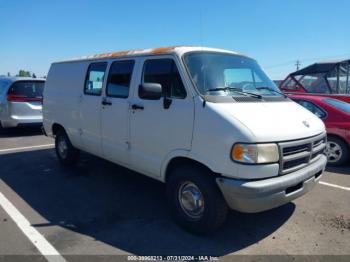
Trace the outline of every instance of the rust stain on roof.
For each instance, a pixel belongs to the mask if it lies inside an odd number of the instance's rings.
[[[168,47],[160,47],[156,48],[140,49],[130,50],[120,51],[105,53],[90,55],[77,58],[75,58],[63,61],[59,61],[58,63],[67,62],[77,61],[90,60],[98,59],[113,58],[126,57],[130,56],[145,55],[154,55],[161,54],[170,53],[176,49],[176,48],[183,47],[189,47],[187,46],[170,46]]]
[[[118,57],[135,55],[140,54],[161,54],[170,52],[174,50],[177,46],[173,46],[169,47],[162,47],[150,49],[129,50],[107,53],[97,54],[90,56],[87,57],[91,58],[114,58]]]
[[[128,55],[130,51],[117,51],[119,52],[114,52],[109,55],[112,57],[119,57]]]
[[[172,46],[170,47],[166,47],[154,48],[151,52],[151,53],[156,54],[166,53],[172,51],[176,48],[176,46]]]

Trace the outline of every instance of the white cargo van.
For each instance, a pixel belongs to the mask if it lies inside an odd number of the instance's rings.
[[[224,222],[229,208],[244,212],[258,212],[280,206],[310,191],[320,179],[326,164],[326,158],[323,153],[326,142],[325,128],[321,120],[280,93],[275,85],[264,73],[255,60],[239,54],[224,50],[198,47],[170,47],[102,54],[74,60],[53,63],[49,72],[44,92],[44,129],[47,135],[55,137],[57,157],[63,165],[70,165],[77,161],[80,149],[166,183],[169,206],[177,222],[190,231],[198,233],[212,232]]]

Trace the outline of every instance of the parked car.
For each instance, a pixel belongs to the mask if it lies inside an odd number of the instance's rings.
[[[217,229],[225,220],[229,208],[245,212],[258,212],[280,206],[310,191],[320,179],[324,170],[327,160],[323,152],[326,145],[326,130],[321,120],[283,95],[253,59],[230,51],[199,47],[170,47],[131,51],[127,51],[91,56],[81,59],[53,63],[49,71],[44,93],[44,129],[47,135],[55,138],[56,152],[61,165],[72,165],[77,161],[80,149],[166,183],[166,191],[171,211],[176,221],[185,228],[196,233],[210,233]]]
[[[350,104],[334,99],[322,96],[313,96],[292,94],[294,95],[289,95],[289,97],[316,115],[324,121],[326,127],[328,139],[327,143],[326,152],[328,159],[328,163],[334,165],[341,165],[345,163],[349,163],[350,157]]]
[[[278,86],[284,93],[302,93],[304,94],[328,97],[344,101],[345,102],[350,103],[350,59],[348,60],[344,60],[324,62],[316,63],[288,75],[284,81]]]
[[[17,127],[27,125],[42,125],[42,103],[43,97],[42,97],[45,81],[44,79],[17,77],[0,77],[0,128]]]

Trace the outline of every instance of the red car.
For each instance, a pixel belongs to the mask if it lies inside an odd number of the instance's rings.
[[[339,100],[323,96],[295,94],[290,94],[287,96],[319,117],[324,121],[327,131],[328,140],[326,150],[326,154],[328,158],[328,163],[334,165],[340,165],[345,163],[349,163],[350,159],[350,104]]]
[[[329,97],[350,103],[350,59],[346,60],[341,60],[337,61],[316,63],[290,74],[279,84],[279,88],[285,93],[297,93],[327,97]]]

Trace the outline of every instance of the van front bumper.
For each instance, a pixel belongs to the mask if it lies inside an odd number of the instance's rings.
[[[300,170],[281,176],[255,181],[243,180],[221,177],[217,178],[216,181],[223,194],[226,201],[230,208],[239,211],[249,213],[254,213],[274,208],[287,203],[303,195],[308,192],[318,183],[321,178],[326,166],[327,160],[326,155],[320,155],[318,160]]]

